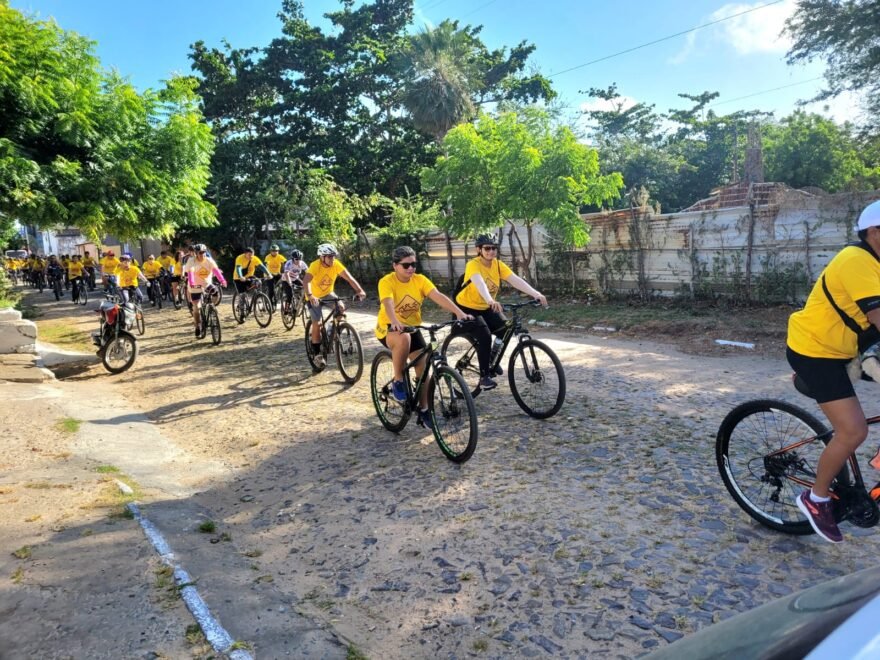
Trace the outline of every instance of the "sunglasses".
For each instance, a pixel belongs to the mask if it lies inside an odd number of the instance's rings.
[[[413,268],[411,269],[415,269],[416,265],[415,261],[411,262],[397,262],[397,264],[404,268],[408,269]]]
[[[498,250],[498,246],[494,246],[485,245],[481,247],[483,248],[482,249],[493,251],[497,251]]]

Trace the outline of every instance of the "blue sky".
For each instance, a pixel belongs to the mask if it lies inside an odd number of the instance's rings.
[[[445,17],[483,26],[482,37],[490,48],[512,46],[525,39],[538,47],[530,60],[543,74],[550,76],[563,104],[574,113],[590,100],[578,91],[616,83],[625,102],[640,101],[656,104],[657,111],[686,107],[689,102],[676,98],[679,92],[695,94],[708,90],[722,93],[714,109],[720,113],[756,108],[775,112],[778,118],[793,110],[798,99],[811,96],[821,87],[822,63],[788,67],[783,58],[788,45],[778,36],[784,20],[794,8],[794,0],[786,0],[703,29],[563,74],[561,71],[771,2],[729,3],[706,0],[631,1],[625,4],[568,0],[419,0],[416,4],[416,27],[440,23]],[[156,0],[136,3],[123,0],[11,0],[12,7],[41,18],[54,17],[60,25],[98,41],[97,54],[106,68],[116,68],[139,88],[156,87],[174,72],[189,73],[188,46],[197,39],[216,47],[226,38],[234,47],[263,46],[280,33],[280,24],[276,16],[281,0]],[[856,117],[852,98],[833,100],[827,113],[817,104],[809,108],[840,120]],[[339,8],[337,0],[305,0],[306,17],[313,23],[324,23],[323,13]]]

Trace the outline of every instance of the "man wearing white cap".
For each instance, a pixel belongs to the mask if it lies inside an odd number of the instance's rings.
[[[880,340],[880,219],[880,200],[865,207],[859,218],[856,228],[859,241],[842,249],[826,266],[813,288],[803,309],[791,315],[788,326],[787,359],[802,383],[817,402],[832,426],[833,436],[819,458],[815,483],[811,490],[805,490],[797,499],[797,504],[815,531],[827,541],[839,544],[843,539],[833,516],[829,487],[849,457],[864,441],[868,432],[864,414],[847,371],[848,364]],[[862,369],[880,383],[880,362],[873,357],[862,360]],[[880,451],[870,464],[880,470]]]

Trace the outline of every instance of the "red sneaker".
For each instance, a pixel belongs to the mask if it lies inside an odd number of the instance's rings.
[[[842,543],[843,537],[834,519],[831,501],[823,502],[814,502],[810,496],[810,490],[804,490],[796,501],[798,507],[805,516],[816,533],[826,540],[832,543]]]

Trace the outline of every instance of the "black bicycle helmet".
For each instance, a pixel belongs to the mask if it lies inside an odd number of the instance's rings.
[[[486,245],[498,246],[497,238],[495,234],[481,234],[476,237],[475,242],[475,247],[480,247]]]
[[[295,249],[291,251],[290,256],[292,260],[300,261],[303,257],[303,253],[299,250]]]

